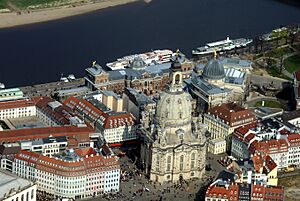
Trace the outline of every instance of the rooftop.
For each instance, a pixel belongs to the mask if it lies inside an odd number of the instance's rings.
[[[0,171],[0,179],[1,177],[0,184],[0,199],[5,197],[4,196],[4,195],[8,195],[11,191],[12,190],[16,191],[17,190],[20,188],[20,189],[24,189],[29,187],[30,186],[34,184],[28,180],[21,178],[6,172],[2,171]]]

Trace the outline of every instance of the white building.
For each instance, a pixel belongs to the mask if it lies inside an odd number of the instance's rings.
[[[4,101],[0,102],[0,120],[8,119],[13,118],[27,117],[32,116],[36,116],[36,109],[35,105],[33,101],[29,99],[19,99],[21,100],[16,100]]]
[[[67,150],[61,154],[54,157],[49,157],[39,154],[23,150],[15,156],[13,173],[36,182],[38,190],[46,191],[48,193],[66,198],[80,199],[95,196],[109,192],[115,192],[119,191],[120,173],[120,167],[117,156],[104,156],[91,148],[81,148],[83,149]]]
[[[0,200],[3,201],[36,201],[36,195],[37,185],[32,182],[28,180],[21,178],[3,171],[0,171],[0,179],[1,177],[0,184]]]
[[[214,139],[210,141],[209,140],[208,147],[208,152],[212,153],[213,154],[218,154],[225,153],[226,151],[226,140],[224,139],[218,138],[220,139]]]
[[[20,141],[21,149],[24,150],[28,150],[34,152],[41,153],[45,156],[51,156],[65,150],[68,144],[67,139],[65,136],[61,136],[57,137],[52,137],[40,139],[30,140],[32,141],[28,140]]]

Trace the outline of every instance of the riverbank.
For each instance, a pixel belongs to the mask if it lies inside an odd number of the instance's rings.
[[[126,4],[139,1],[140,0],[105,0],[101,2],[83,4],[79,5],[78,4],[59,7],[36,10],[30,11],[32,12],[18,14],[14,12],[8,13],[0,13],[0,28],[5,28],[34,23],[43,22],[64,18],[66,17],[78,15],[89,12],[114,6]]]

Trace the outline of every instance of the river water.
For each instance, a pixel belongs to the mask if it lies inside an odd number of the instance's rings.
[[[101,10],[86,14],[54,21],[5,29],[0,29],[0,82],[5,83],[7,87],[35,84],[58,80],[62,74],[67,75],[73,73],[78,77],[84,75],[84,70],[94,60],[103,65],[107,62],[112,61],[119,57],[152,49],[167,48],[174,50],[178,48],[185,54],[190,55],[192,49],[203,45],[207,42],[224,39],[228,34],[231,38],[242,37],[253,37],[271,30],[282,25],[300,23],[300,9],[296,7],[273,0],[152,0],[151,3],[140,2]]]

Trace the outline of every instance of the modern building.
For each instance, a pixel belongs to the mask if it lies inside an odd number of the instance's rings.
[[[34,185],[34,182],[24,179],[12,174],[5,171],[0,171],[0,179],[1,177],[0,184],[0,200],[3,201],[36,201],[36,193],[37,187],[35,183]]]
[[[215,58],[209,61],[206,66],[198,65],[195,69],[195,73],[192,74],[191,79],[187,80],[186,83],[193,98],[197,100],[197,109],[198,113],[205,111],[210,108],[223,103],[233,102],[234,101],[241,102],[244,98],[247,93],[247,70],[240,71],[241,65],[240,68],[227,66],[226,69],[221,61],[222,60],[217,59],[217,55],[215,53]]]
[[[138,90],[143,92],[147,95],[158,95],[168,82],[168,73],[171,63],[166,63],[155,65],[148,66],[137,57],[130,64],[129,68],[119,70],[107,71],[103,69],[100,65],[96,64],[86,69],[86,73],[85,80],[86,86],[94,90],[100,89],[103,90],[110,90],[116,93],[121,95],[123,92],[125,87],[130,87]],[[182,64],[183,75],[185,78],[189,78],[193,68],[193,63],[186,59],[184,55],[180,53],[176,53],[180,56],[180,61]]]
[[[13,118],[27,117],[32,116],[36,116],[36,108],[34,103],[31,99],[27,98],[26,99],[22,98],[24,99],[11,100],[1,101],[0,104],[0,120],[8,119]]]
[[[207,113],[203,114],[203,123],[207,125],[211,140],[208,146],[208,150],[212,153],[216,154],[218,153],[222,153],[226,152],[226,143],[228,148],[230,148],[231,141],[230,136],[235,128],[248,124],[256,122],[256,118],[254,114],[249,110],[240,106],[235,103],[224,103],[213,107],[208,110]],[[225,146],[225,151],[224,149]]]
[[[112,91],[102,90],[100,92],[102,96],[102,100],[101,102],[106,106],[112,110],[112,111],[119,112],[123,111],[123,102],[122,98]]]
[[[116,156],[104,156],[92,148],[80,148],[82,149],[66,150],[62,153],[51,157],[44,156],[40,154],[23,150],[18,153],[15,158],[13,172],[17,175],[35,182],[38,190],[45,191],[56,196],[67,198],[79,199],[91,197],[111,192],[119,192],[120,174],[120,167],[118,159]]]
[[[206,130],[198,118],[192,118],[191,96],[183,90],[183,79],[182,75],[181,64],[177,54],[177,56],[173,62],[169,72],[169,84],[166,88],[160,95],[158,100],[154,119],[152,120],[153,124],[149,129],[141,127],[139,130],[141,137],[141,150],[140,163],[141,167],[150,178],[150,180],[161,183],[166,182],[176,182],[196,178],[202,178],[205,169],[206,147]]]
[[[66,150],[68,143],[67,137],[65,136],[61,136],[57,137],[51,137],[39,139],[29,140],[24,140],[19,142],[22,150],[27,150],[33,152],[39,153],[45,156],[49,156],[50,157],[63,151]]]

